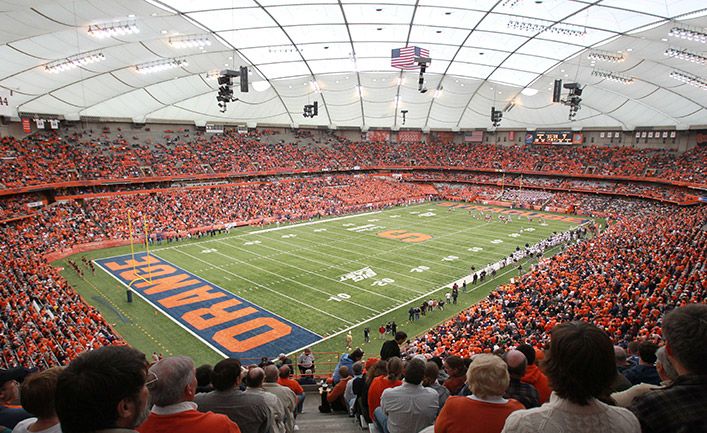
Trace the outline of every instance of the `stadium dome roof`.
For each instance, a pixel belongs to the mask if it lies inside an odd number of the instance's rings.
[[[673,126],[681,129],[707,124],[707,73],[705,60],[707,9],[704,0],[393,0],[381,2],[362,0],[205,0],[120,0],[114,1],[2,0],[0,86],[13,92],[20,113],[56,114],[72,120],[83,116],[150,121],[224,122],[279,125],[443,129],[490,128],[490,108],[504,109],[503,128],[566,127],[618,127],[629,130],[639,126]],[[240,101],[229,104],[227,113],[220,113],[215,98],[218,86],[214,71],[249,66],[250,93],[234,91]],[[432,61],[424,75],[427,93],[418,92],[418,71],[400,71],[391,67],[391,49],[415,45],[429,50]],[[585,86],[582,107],[573,123],[568,120],[568,106],[550,103],[555,78]],[[303,118],[302,106],[318,100],[319,116]],[[147,66],[155,66],[156,73],[139,73]],[[401,125],[401,110],[407,110],[405,125]]]

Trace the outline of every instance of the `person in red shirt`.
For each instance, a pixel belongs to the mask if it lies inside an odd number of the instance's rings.
[[[392,387],[400,386],[402,383],[403,364],[400,358],[396,357],[391,357],[387,363],[387,376],[378,376],[372,381],[368,390],[368,406],[370,419],[375,419],[373,414],[376,408],[380,406],[381,397],[384,390]],[[381,427],[379,431],[384,431]]]
[[[435,423],[434,433],[500,433],[503,428],[506,419],[513,411],[525,409],[521,403],[513,399],[506,399],[502,397],[510,382],[509,374],[505,363],[500,357],[490,354],[480,354],[475,357],[467,372],[466,382],[473,394],[468,396],[451,396],[444,405]]]
[[[305,394],[303,389],[301,385],[295,380],[290,377],[291,373],[292,373],[290,369],[287,365],[283,365],[279,370],[279,377],[277,383],[283,386],[287,387],[293,391],[297,398],[296,411],[295,413],[302,413],[303,402],[305,398]]]
[[[198,411],[193,399],[196,392],[197,383],[194,364],[190,357],[182,356],[176,356],[161,360],[151,367],[148,374],[148,388],[154,405],[146,421],[136,429],[141,433],[191,433],[195,432],[224,433],[240,433],[239,427],[225,415],[211,412],[202,413]]]

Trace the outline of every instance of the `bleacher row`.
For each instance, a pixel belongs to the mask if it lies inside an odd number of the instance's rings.
[[[75,180],[140,178],[150,176],[200,175],[218,173],[236,173],[288,169],[350,169],[354,167],[389,166],[428,166],[461,167],[491,170],[510,170],[581,175],[587,173],[604,176],[654,177],[666,180],[703,184],[707,183],[707,146],[697,146],[683,153],[667,150],[596,146],[542,146],[489,144],[385,143],[356,142],[329,134],[326,139],[300,138],[272,139],[279,136],[271,131],[253,131],[246,135],[233,134],[211,135],[186,130],[156,138],[125,137],[121,132],[106,128],[102,131],[72,130],[38,133],[22,139],[7,137],[0,138],[0,177],[4,186],[10,188]]]

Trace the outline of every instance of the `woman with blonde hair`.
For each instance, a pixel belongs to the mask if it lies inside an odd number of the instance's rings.
[[[513,399],[502,398],[510,382],[510,379],[506,364],[500,357],[490,354],[481,354],[474,357],[466,375],[466,383],[472,392],[470,396],[450,396],[446,402],[435,423],[434,433],[500,433],[508,416],[513,412],[525,408],[521,403]]]

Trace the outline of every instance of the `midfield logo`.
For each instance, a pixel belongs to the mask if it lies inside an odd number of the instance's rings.
[[[365,268],[355,271],[349,273],[341,276],[339,281],[341,282],[345,281],[350,280],[357,282],[370,278],[375,277],[377,274],[369,267],[365,267]]]

